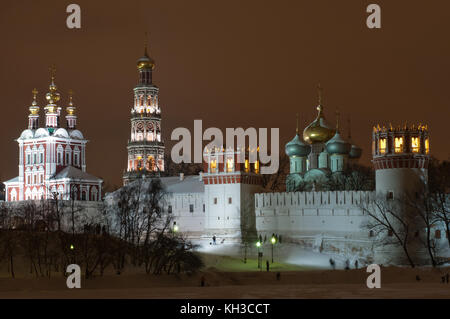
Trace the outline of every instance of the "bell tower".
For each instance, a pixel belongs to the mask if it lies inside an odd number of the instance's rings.
[[[138,83],[134,90],[134,103],[131,109],[131,127],[130,138],[127,146],[128,154],[127,167],[124,173],[123,178],[124,185],[144,176],[149,176],[158,175],[164,171],[164,153],[165,147],[161,135],[161,111],[158,98],[159,89],[152,81],[152,73],[155,67],[155,61],[148,55],[147,42],[145,42],[144,56],[137,60],[138,78]]]

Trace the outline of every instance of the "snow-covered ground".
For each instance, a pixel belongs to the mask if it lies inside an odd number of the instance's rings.
[[[287,243],[276,244],[273,249],[274,259],[280,262],[295,265],[331,269],[330,262],[329,263],[330,258],[336,259],[336,257],[327,254],[305,249],[298,246],[298,245]],[[235,243],[221,243],[218,240],[216,245],[211,244],[209,240],[196,240],[192,242],[198,246],[197,251],[202,253],[235,257],[243,257],[244,253],[245,247]],[[270,243],[265,243],[260,249],[263,253],[263,260],[271,259],[272,253],[272,247]],[[257,258],[258,248],[256,247],[247,247],[247,258]],[[336,262],[337,268],[344,268],[346,261],[337,259]]]

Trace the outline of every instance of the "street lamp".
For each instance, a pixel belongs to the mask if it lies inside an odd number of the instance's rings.
[[[261,243],[262,242],[258,240],[256,243],[256,245],[258,249],[258,268],[260,269],[262,268],[261,261],[262,257],[262,253],[260,251]]]
[[[174,225],[173,227],[173,231],[176,232],[178,232],[179,229],[178,225]]]
[[[271,241],[272,247],[271,252],[272,250],[272,264],[274,261],[273,255],[274,247],[275,243],[276,245],[276,240],[275,236],[272,236]]]

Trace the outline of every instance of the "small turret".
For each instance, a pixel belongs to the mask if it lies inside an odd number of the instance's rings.
[[[39,125],[39,111],[40,109],[37,103],[37,96],[38,92],[36,88],[32,89],[33,99],[32,104],[29,108],[30,113],[28,117],[29,119],[28,129],[33,130],[34,130],[38,129]]]
[[[73,91],[71,90],[69,90],[69,101],[68,105],[66,109],[67,115],[66,114],[67,128],[70,129],[75,129],[76,127],[77,116],[76,115],[76,108],[73,104]]]

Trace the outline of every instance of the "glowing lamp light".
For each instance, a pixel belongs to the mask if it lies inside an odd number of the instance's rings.
[[[70,250],[74,250],[74,245],[72,243],[70,246]]]
[[[174,232],[178,232],[179,228],[178,225],[174,225],[173,230]]]
[[[261,246],[261,242],[259,240],[256,244],[257,247],[259,248]]]
[[[276,243],[276,238],[274,237],[271,238],[271,243],[274,244]]]

